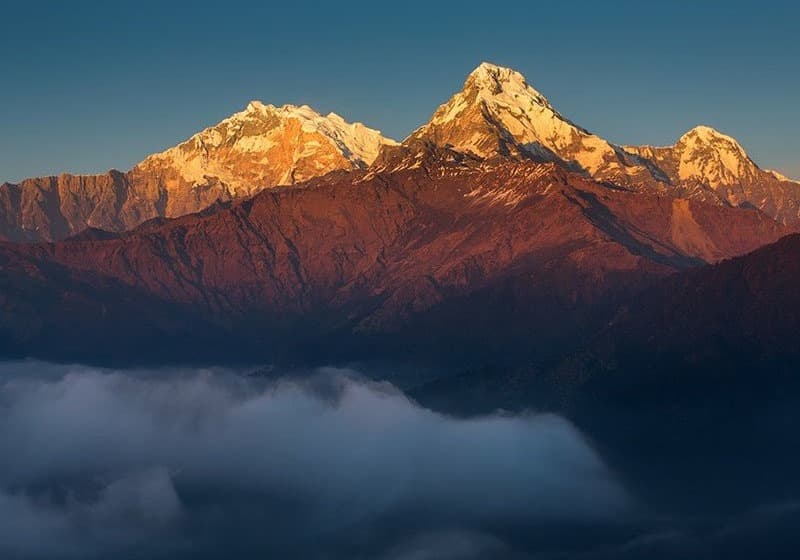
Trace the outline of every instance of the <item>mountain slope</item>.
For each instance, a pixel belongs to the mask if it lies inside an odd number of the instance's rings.
[[[589,354],[598,360],[598,364],[617,364],[613,367],[628,371],[638,368],[640,372],[682,371],[689,375],[707,375],[709,364],[717,363],[716,375],[727,371],[762,370],[782,371],[793,374],[797,371],[786,368],[787,361],[799,362],[798,329],[800,325],[800,298],[796,289],[800,276],[800,235],[791,235],[746,255],[722,262],[716,265],[686,272],[652,288],[630,305],[594,343]],[[658,332],[657,337],[645,333]]]
[[[663,279],[639,293],[632,293],[596,333],[584,341],[581,349],[555,361],[556,365],[495,363],[471,364],[469,370],[421,384],[411,395],[424,406],[454,414],[487,414],[499,409],[509,411],[543,410],[563,413],[586,433],[631,489],[649,505],[694,516],[704,510],[718,514],[723,508],[752,509],[774,500],[775,504],[800,493],[800,454],[796,445],[800,406],[800,293],[796,288],[800,280],[800,236],[794,234],[748,254],[719,263],[682,271]]]
[[[747,251],[781,237],[787,230],[757,211],[708,205],[625,191],[594,182],[552,163],[503,160],[486,162],[426,143],[417,153],[401,148],[373,169],[318,178],[300,187],[270,189],[231,207],[157,223],[109,240],[92,236],[60,243],[1,247],[11,263],[24,261],[63,268],[84,278],[101,278],[146,297],[179,305],[231,330],[216,349],[223,351],[244,340],[264,352],[303,340],[318,344],[359,343],[359,336],[387,336],[401,346],[410,339],[434,344],[444,340],[473,341],[475,350],[519,348],[526,352],[575,343],[575,335],[591,330],[614,301],[675,270]],[[18,347],[36,349],[42,342],[35,332],[17,340]],[[17,336],[14,321],[3,325],[8,336]],[[91,354],[91,336],[86,335],[87,345],[73,350]],[[10,290],[4,305],[13,305],[16,295]],[[532,336],[542,344],[525,344]],[[466,320],[477,328],[463,329]],[[65,287],[53,285],[56,294]]]
[[[609,321],[580,349],[548,371],[477,371],[454,382],[443,381],[419,391],[432,401],[459,403],[458,390],[477,395],[476,388],[483,388],[479,398],[470,398],[472,405],[480,401],[481,411],[503,408],[513,409],[527,406],[570,407],[583,400],[583,406],[600,404],[618,409],[647,410],[665,409],[672,415],[688,402],[702,409],[712,400],[730,404],[726,399],[739,399],[741,405],[756,405],[756,397],[765,398],[758,407],[779,401],[781,391],[791,387],[800,396],[800,379],[797,375],[800,357],[800,295],[796,287],[800,279],[800,235],[792,234],[747,254],[710,265],[685,270],[661,280],[637,294],[632,294]],[[513,387],[504,387],[505,381],[513,381]],[[654,414],[654,422],[665,419]]]
[[[62,239],[90,227],[112,231],[125,231],[153,217],[173,217],[199,211],[219,201],[228,201],[249,196],[265,188],[296,183],[333,171],[365,168],[375,159],[381,146],[395,143],[359,123],[350,124],[334,113],[323,116],[306,106],[276,107],[253,101],[246,109],[199,133],[177,146],[149,157],[126,173],[114,171],[94,176],[63,176],[28,179],[17,185],[0,185],[0,239],[22,241]]]
[[[593,437],[604,439],[616,455],[622,451],[642,479],[640,486],[665,499],[674,499],[675,486],[686,486],[715,504],[738,500],[751,504],[763,503],[766,495],[777,501],[800,492],[797,474],[800,460],[795,443],[800,401],[800,295],[796,288],[800,279],[800,235],[791,235],[746,255],[675,275],[636,296],[588,346],[552,372],[563,394],[571,394],[579,423],[592,426]],[[664,486],[653,484],[654,480],[676,481]]]

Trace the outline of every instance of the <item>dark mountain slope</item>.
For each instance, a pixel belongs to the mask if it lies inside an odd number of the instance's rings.
[[[800,414],[800,265],[800,235],[791,235],[749,254],[713,265],[687,270],[671,276],[631,299],[608,325],[583,348],[554,368],[489,366],[423,385],[413,395],[427,406],[465,415],[503,408],[514,410],[537,408],[565,413],[592,437],[603,452],[626,475],[628,484],[660,507],[698,513],[704,509],[753,508],[766,501],[790,501],[800,497],[800,446],[797,431]]]

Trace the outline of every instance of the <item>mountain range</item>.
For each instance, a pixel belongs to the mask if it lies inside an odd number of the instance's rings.
[[[483,63],[468,76],[462,90],[435,111],[430,121],[399,144],[360,124],[349,124],[335,114],[323,116],[305,106],[276,107],[258,102],[175,147],[149,157],[127,173],[33,179],[0,188],[3,286],[0,344],[8,354],[93,359],[101,346],[108,356],[136,360],[157,344],[176,359],[274,359],[276,355],[324,358],[332,354],[416,351],[442,359],[443,348],[461,347],[461,359],[478,352],[486,359],[545,360],[575,352],[639,295],[667,278],[755,250],[799,230],[800,184],[758,167],[735,140],[703,125],[688,132],[672,147],[617,146],[567,120],[515,70]]]
[[[307,106],[272,106],[254,100],[243,110],[168,150],[148,157],[128,172],[110,171],[103,175],[42,177],[0,186],[0,239],[15,241],[60,240],[90,228],[116,232],[127,231],[152,218],[172,218],[200,211],[215,204],[249,197],[267,188],[297,184],[334,171],[349,171],[369,168],[383,149],[393,149],[398,143],[359,123],[351,124],[332,112],[325,117]],[[485,159],[500,157],[541,162],[552,161],[598,181],[665,196],[696,199],[712,204],[756,208],[775,220],[794,228],[800,226],[800,190],[797,183],[775,172],[760,169],[735,139],[701,125],[683,135],[673,147],[617,146],[567,120],[516,71],[483,62],[468,77],[461,91],[436,110],[430,121],[413,132],[402,144],[407,146],[426,141]]]

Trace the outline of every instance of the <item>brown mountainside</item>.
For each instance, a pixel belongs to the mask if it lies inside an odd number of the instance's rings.
[[[65,269],[91,283],[94,277],[151,298],[188,306],[194,311],[235,323],[251,316],[279,327],[298,318],[327,317],[331,322],[317,321],[314,328],[366,332],[384,332],[400,329],[425,316],[438,314],[452,302],[486,295],[501,289],[518,303],[519,319],[546,306],[554,312],[600,305],[678,269],[746,252],[783,236],[788,230],[755,210],[703,204],[695,201],[629,192],[597,183],[554,164],[500,160],[488,162],[427,144],[416,152],[402,147],[384,156],[375,169],[315,179],[305,186],[267,190],[246,201],[203,215],[185,216],[110,239],[87,238],[52,244],[3,246],[9,268],[21,260]],[[540,316],[526,328],[547,329]],[[15,321],[10,318],[2,328],[14,336]],[[5,297],[6,306],[14,303],[13,289]],[[462,328],[445,322],[443,329]]]

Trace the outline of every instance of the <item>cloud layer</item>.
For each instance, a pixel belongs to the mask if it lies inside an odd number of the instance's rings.
[[[458,420],[420,408],[391,385],[358,379],[352,372],[320,370],[308,379],[265,382],[218,371],[109,372],[88,368],[19,363],[0,366],[0,509],[0,552],[16,557],[53,558],[117,556],[136,558],[268,554],[314,557],[424,558],[509,557],[514,539],[546,539],[552,527],[614,526],[631,514],[632,502],[578,431],[564,419],[551,415],[492,416]]]

